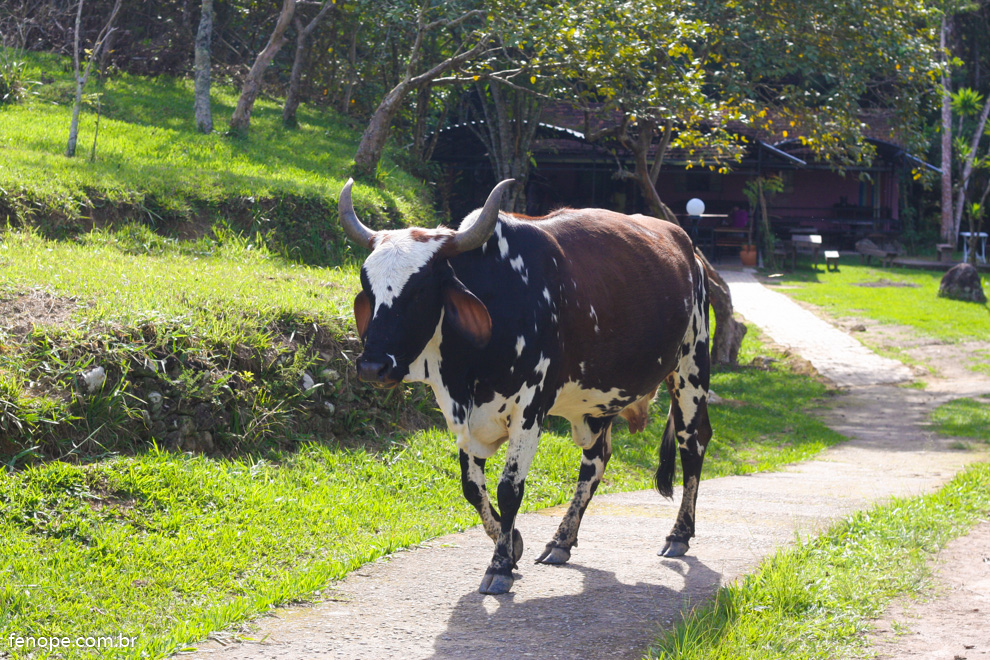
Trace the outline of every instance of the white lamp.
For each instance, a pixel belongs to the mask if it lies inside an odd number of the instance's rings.
[[[703,214],[705,209],[705,204],[701,199],[693,198],[687,202],[686,207],[687,214],[693,216],[699,216]]]

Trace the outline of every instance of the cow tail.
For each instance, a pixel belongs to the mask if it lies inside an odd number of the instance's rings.
[[[659,464],[654,477],[655,487],[661,495],[669,499],[673,497],[673,488],[672,484],[676,466],[676,454],[677,442],[676,435],[672,420],[668,418],[664,431],[659,452]]]

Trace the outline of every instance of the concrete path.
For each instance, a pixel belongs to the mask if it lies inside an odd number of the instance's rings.
[[[697,535],[686,558],[664,559],[655,555],[675,518],[679,491],[670,503],[651,491],[599,496],[591,504],[570,563],[560,568],[532,563],[558,524],[563,507],[520,516],[518,524],[527,545],[510,595],[482,596],[476,591],[492,551],[492,544],[478,528],[448,536],[361,568],[337,586],[334,599],[314,606],[278,610],[237,639],[206,642],[192,657],[200,659],[417,658],[538,658],[543,659],[640,658],[658,631],[668,628],[691,605],[707,599],[721,586],[752,570],[763,557],[800,535],[810,535],[845,515],[893,495],[911,495],[936,489],[978,454],[956,451],[923,428],[927,413],[947,395],[872,384],[835,399],[825,421],[852,441],[825,452],[818,458],[777,472],[702,481],[699,493]],[[797,351],[822,351],[830,359],[818,362],[839,383],[903,380],[902,365],[875,356],[794,304],[789,306],[744,275],[732,276],[733,298],[744,317],[767,326],[767,332],[780,344],[786,335],[801,341]],[[789,336],[776,329],[783,319],[802,328]],[[847,351],[855,357],[840,359]]]
[[[759,327],[778,344],[787,346],[812,363],[817,371],[840,387],[860,386],[902,382],[912,379],[912,371],[901,363],[875,354],[858,341],[797,304],[783,294],[769,290],[761,284],[749,272],[724,270],[719,272],[730,287],[734,310]]]

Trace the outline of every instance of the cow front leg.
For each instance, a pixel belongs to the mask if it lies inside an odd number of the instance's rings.
[[[539,435],[539,423],[532,429],[510,438],[505,466],[497,488],[498,503],[501,515],[500,520],[500,528],[493,557],[480,586],[479,591],[484,594],[501,594],[509,591],[513,583],[512,571],[522,554],[523,544],[521,535],[514,527],[516,516],[521,505],[525,486],[525,479],[536,451]]]
[[[585,512],[602,478],[612,452],[611,441],[612,417],[608,418],[590,418],[584,422],[597,428],[596,439],[592,447],[583,451],[577,487],[568,509],[552,540],[547,544],[543,553],[535,561],[541,563],[558,565],[566,563],[570,559],[571,548],[577,546],[579,528]]]
[[[485,469],[486,460],[468,455],[465,451],[459,450],[459,458],[461,471],[462,491],[465,498],[478,512],[486,533],[492,540],[497,542],[501,527],[499,514],[492,505],[489,498],[486,484]],[[520,537],[520,547],[522,542]]]

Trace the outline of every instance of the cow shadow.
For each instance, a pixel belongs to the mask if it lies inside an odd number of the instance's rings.
[[[525,571],[544,570],[580,574],[581,588],[575,593],[571,586],[559,588],[565,595],[554,595],[554,586],[547,587],[547,594],[522,600],[513,593],[498,596],[487,596],[474,592],[463,595],[453,609],[445,629],[435,640],[432,660],[474,658],[494,659],[531,657],[546,660],[584,660],[588,658],[622,658],[639,659],[656,636],[678,622],[685,611],[711,597],[721,585],[722,574],[692,556],[675,559],[657,559],[655,582],[624,583],[614,573],[572,563],[561,566],[529,566]],[[525,588],[525,576],[516,574],[516,591]],[[679,590],[660,582],[683,583]]]

